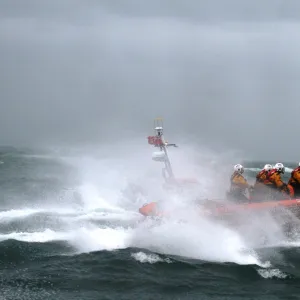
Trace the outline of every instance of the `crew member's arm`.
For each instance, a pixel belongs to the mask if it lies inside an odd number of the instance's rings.
[[[264,179],[265,181],[266,175],[264,171],[260,171],[256,176],[256,182],[263,182]]]

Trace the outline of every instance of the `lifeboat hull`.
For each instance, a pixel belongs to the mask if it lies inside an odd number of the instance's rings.
[[[300,218],[300,199],[294,199],[290,200],[280,200],[264,202],[257,202],[241,204],[223,204],[219,202],[207,200],[205,203],[199,205],[199,209],[201,208],[205,210],[200,210],[202,214],[208,213],[209,215],[220,216],[231,214],[239,214],[245,212],[250,212],[271,211],[283,209],[288,209],[298,213]],[[147,217],[153,216],[158,217],[162,217],[170,215],[171,211],[160,211],[157,202],[149,202],[139,209],[139,213]]]

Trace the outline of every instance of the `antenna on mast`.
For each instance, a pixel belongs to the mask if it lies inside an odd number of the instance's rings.
[[[152,157],[154,161],[162,162],[166,165],[165,166],[162,170],[163,177],[167,180],[168,179],[174,179],[174,176],[171,164],[168,155],[167,148],[168,146],[172,146],[177,147],[177,145],[175,144],[169,144],[165,141],[163,133],[164,130],[163,125],[163,119],[161,118],[157,118],[155,119],[154,120],[154,136],[148,136],[148,144],[152,145],[155,147],[159,148],[160,151],[153,152]],[[167,178],[167,174],[168,176],[170,178]]]

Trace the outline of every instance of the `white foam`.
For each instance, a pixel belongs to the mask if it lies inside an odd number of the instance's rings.
[[[58,241],[67,240],[69,234],[61,232],[56,232],[49,229],[47,229],[41,232],[14,232],[7,234],[0,235],[0,240],[2,241],[12,239],[25,242],[38,242],[42,243],[54,241]]]
[[[63,232],[59,232],[48,229],[38,232],[14,232],[7,234],[0,235],[0,241],[12,239],[25,242],[36,242],[43,243],[55,241],[67,241],[73,246],[77,248],[79,252],[87,252],[99,250],[110,250],[123,249],[129,246],[127,239],[130,231],[123,228],[118,228],[114,229],[110,228],[100,228],[92,227],[88,228],[82,227],[76,230]]]
[[[155,254],[147,254],[143,252],[138,252],[136,253],[132,253],[131,256],[136,260],[142,263],[148,263],[153,264],[159,262],[163,262],[172,263],[172,261],[168,258],[162,259],[159,255]]]
[[[0,222],[6,222],[11,221],[15,219],[18,219],[25,218],[29,216],[37,213],[42,212],[42,210],[32,209],[21,209],[15,210],[17,209],[13,209],[11,210],[1,211],[0,214]]]
[[[138,221],[141,217],[139,213],[138,212],[134,212],[122,213],[123,214],[118,213],[104,212],[106,211],[101,212],[93,211],[91,212],[87,212],[86,214],[82,214],[75,217],[77,220],[94,221],[109,221],[113,222],[122,221]]]
[[[54,214],[58,216],[75,216],[79,214],[73,209],[57,207],[57,208],[52,207],[54,208],[44,209],[32,209],[28,208],[18,209],[14,209],[2,211],[0,211],[0,223],[5,223],[30,217],[31,216],[38,214]]]
[[[130,229],[125,229],[121,227],[112,229],[108,227],[104,228],[97,228],[95,227],[91,228],[87,228],[83,227],[71,233],[69,237],[68,241],[80,251],[83,252],[97,251],[104,250],[109,250],[124,249],[130,246],[128,239],[132,230]]]
[[[132,245],[136,247],[145,248],[163,254],[178,255],[191,258],[217,262],[234,262],[240,264],[253,264],[262,265],[254,251],[245,251],[247,247],[240,236],[233,231],[216,224],[203,220],[194,223],[190,222],[182,223],[169,221],[159,225],[147,228],[143,226],[138,230],[133,233],[131,240]]]
[[[258,269],[257,271],[259,275],[266,279],[273,278],[278,278],[283,279],[287,277],[287,274],[286,274],[278,269]]]

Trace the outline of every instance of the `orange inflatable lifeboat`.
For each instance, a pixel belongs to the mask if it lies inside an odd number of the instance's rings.
[[[221,215],[240,213],[244,211],[262,211],[273,210],[283,208],[291,209],[296,208],[300,210],[300,199],[293,199],[291,200],[280,200],[265,202],[261,202],[241,204],[235,204],[225,205],[221,203],[213,201],[208,200],[204,203],[199,205],[201,207],[205,209],[205,211],[209,210],[209,214],[217,216],[223,216]],[[166,216],[171,213],[169,212],[160,211],[157,202],[152,202],[146,204],[139,209],[139,213],[145,216],[152,216],[161,217]],[[201,212],[201,210],[198,211]]]
[[[179,188],[179,190],[192,188],[198,184],[197,180],[193,179],[176,179],[174,176],[171,164],[168,155],[167,148],[171,146],[177,147],[177,144],[170,144],[165,141],[163,133],[163,122],[161,117],[154,120],[154,135],[148,136],[148,144],[151,145],[160,150],[153,153],[152,158],[155,162],[164,162],[163,175],[165,180],[164,187],[167,189]],[[203,211],[209,211],[209,213],[217,216],[221,216],[226,214],[239,213],[243,211],[254,211],[275,210],[279,208],[285,208],[290,209],[297,208],[297,213],[299,210],[299,218],[300,216],[300,199],[293,199],[291,200],[280,200],[264,202],[251,202],[243,204],[223,204],[222,202],[209,200],[198,203],[199,208],[199,212],[206,213]],[[138,212],[145,216],[155,216],[159,217],[171,214],[171,209],[166,212],[160,210],[157,202],[146,203]]]

